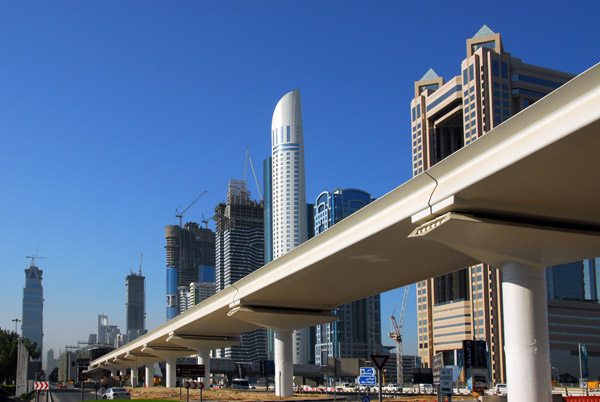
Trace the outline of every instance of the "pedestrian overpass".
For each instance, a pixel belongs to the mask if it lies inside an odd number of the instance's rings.
[[[335,320],[332,311],[339,305],[457,270],[482,261],[503,270],[505,346],[509,400],[551,401],[551,386],[544,267],[600,255],[600,65],[596,65],[482,137],[295,249],[143,336],[90,363],[90,369],[136,367],[167,360],[167,387],[175,384],[174,366],[176,357],[198,354],[198,361],[210,365],[209,350],[237,344],[239,334],[261,327],[274,329],[275,337],[276,392],[280,396],[292,395],[292,330]],[[373,172],[392,181],[395,172]]]

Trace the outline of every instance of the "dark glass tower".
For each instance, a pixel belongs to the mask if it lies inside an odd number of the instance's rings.
[[[378,354],[381,350],[381,325],[380,296],[376,295],[340,306],[335,313],[340,317],[336,322],[317,326],[315,337],[315,364],[327,365],[327,358],[362,358],[369,359],[371,354]],[[314,220],[313,224],[315,236],[321,233],[374,200],[368,192],[355,189],[339,189],[332,192],[326,191],[319,195],[314,206]]]
[[[43,294],[42,277],[43,271],[38,268],[35,264],[35,258],[33,258],[29,268],[25,270],[26,278],[25,286],[23,290],[22,321],[22,336],[28,339],[32,344],[36,343],[38,348],[42,350],[43,344]],[[35,372],[41,372],[42,362],[41,357],[32,362],[29,370],[30,374],[35,374]]]
[[[139,276],[132,272],[126,278],[127,297],[126,306],[126,321],[127,339],[130,342],[136,339],[147,332],[145,326],[145,277],[142,275],[140,266]]]

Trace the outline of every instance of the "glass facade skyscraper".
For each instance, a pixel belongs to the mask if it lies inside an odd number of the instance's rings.
[[[130,342],[136,339],[147,332],[145,325],[146,312],[145,311],[145,277],[142,275],[140,266],[139,276],[132,272],[126,278],[126,327],[127,341]]]
[[[305,180],[304,147],[300,94],[300,90],[293,90],[284,95],[277,104],[273,114],[271,130],[272,158],[272,225],[273,259],[280,257],[306,241],[308,237]],[[295,341],[294,363],[303,364],[308,363],[310,338],[308,329],[302,329],[294,332]]]
[[[32,343],[36,343],[38,348],[43,349],[43,293],[42,278],[43,272],[34,264],[36,259],[32,259],[30,267],[25,270],[26,277],[25,286],[23,290],[22,319],[22,330],[21,335]],[[41,371],[41,357],[37,360],[39,367],[39,371]]]
[[[380,294],[339,306],[335,311],[339,318],[336,322],[315,326],[315,365],[327,365],[327,358],[360,358],[369,359],[371,354],[379,354],[381,350],[381,323]],[[318,195],[314,208],[314,234],[318,235],[374,200],[368,192],[355,189],[338,189],[332,192],[326,191]]]

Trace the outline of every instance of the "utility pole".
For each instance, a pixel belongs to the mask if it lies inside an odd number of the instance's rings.
[[[18,336],[18,323],[23,321],[17,318],[16,318],[11,321],[15,322],[15,332]]]

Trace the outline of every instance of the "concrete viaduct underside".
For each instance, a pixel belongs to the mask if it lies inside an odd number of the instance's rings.
[[[238,335],[260,327],[274,329],[278,396],[292,395],[292,330],[335,320],[331,312],[339,305],[484,262],[503,270],[505,346],[509,400],[551,401],[551,387],[544,267],[600,255],[600,65],[596,65],[477,140],[324,232],[189,310],[132,342],[92,362],[89,369],[129,367],[167,360],[167,385],[174,385],[174,362],[177,357],[197,354],[200,362],[209,362],[209,350],[237,344]]]

